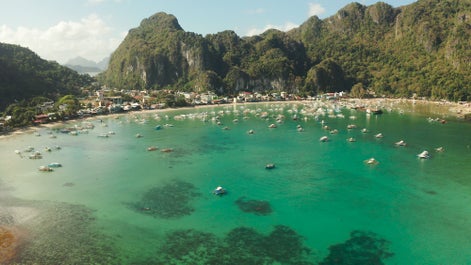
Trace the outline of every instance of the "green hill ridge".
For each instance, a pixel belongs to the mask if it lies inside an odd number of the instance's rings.
[[[60,96],[69,94],[78,95],[81,87],[90,85],[93,81],[91,77],[86,75],[80,75],[76,72],[55,62],[47,61],[41,58],[29,49],[16,45],[0,43],[0,111],[12,103],[26,100],[30,100],[35,97],[44,97],[53,100],[58,99]]]
[[[249,37],[240,37],[232,31],[225,31],[204,36],[183,30],[174,16],[161,12],[143,20],[138,27],[130,30],[127,36],[111,57],[108,69],[98,79],[107,86],[128,89],[161,89],[166,88],[198,92],[213,91],[219,94],[234,95],[241,91],[282,91],[307,95],[313,95],[324,92],[349,91],[360,96],[367,91],[380,95],[407,97],[415,95],[434,99],[471,100],[471,5],[470,1],[450,0],[420,0],[412,4],[395,8],[381,1],[368,7],[358,3],[349,4],[330,17],[322,20],[314,15],[297,28],[287,32],[269,30],[260,35]]]
[[[229,30],[204,36],[184,30],[173,15],[160,12],[143,20],[138,27],[130,30],[127,36],[111,56],[107,70],[97,76],[97,80],[108,87],[122,89],[166,89],[199,92],[212,91],[220,95],[234,96],[242,91],[263,92],[286,92],[301,95],[314,95],[326,92],[349,91],[356,97],[371,95],[394,97],[409,97],[413,96],[458,101],[471,99],[471,2],[458,0],[420,0],[409,5],[395,8],[383,2],[367,6],[357,3],[352,3],[339,10],[335,15],[324,19],[313,16],[298,27],[288,32],[271,29],[259,35],[248,37],[241,37]],[[10,104],[39,97],[56,100],[65,95],[79,95],[81,87],[90,87],[94,80],[90,76],[82,75],[57,63],[44,60],[30,50],[16,45],[0,43],[0,110],[4,110]]]

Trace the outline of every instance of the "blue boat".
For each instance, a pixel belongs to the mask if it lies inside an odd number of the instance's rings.
[[[48,164],[48,167],[53,168],[63,167],[62,166],[61,164],[57,162],[53,162],[53,163]]]

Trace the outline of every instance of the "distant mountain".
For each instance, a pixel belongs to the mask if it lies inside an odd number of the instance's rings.
[[[67,61],[68,62],[64,65],[79,65],[85,67],[96,67],[97,65],[97,63],[91,60],[89,60],[80,56],[78,56],[74,58]]]
[[[93,73],[97,74],[97,73],[101,72],[107,68],[109,60],[109,56],[103,59],[99,62],[98,63],[91,60],[86,59],[82,57],[79,56],[72,59],[68,60],[66,64],[64,65],[78,72],[83,74],[86,73]]]
[[[106,70],[106,69],[108,66],[110,58],[109,56],[108,56],[104,58],[100,61],[96,63],[97,67],[98,68],[102,70]]]
[[[81,87],[88,86],[94,81],[89,76],[81,75],[74,71],[55,62],[47,61],[42,59],[29,49],[10,44],[0,43],[0,111],[10,104],[17,101],[28,100],[38,96],[46,97],[52,100],[56,99],[61,96],[70,94],[75,95],[79,95]]]
[[[349,4],[330,17],[322,20],[315,16],[311,17],[299,27],[288,32],[269,30],[260,35],[242,38],[230,30],[204,36],[183,30],[174,16],[161,12],[143,20],[137,28],[131,29],[124,40],[111,56],[109,66],[98,78],[107,85],[127,89],[153,89],[170,88],[192,91],[203,91],[210,90],[220,94],[233,95],[242,90],[251,91],[282,91],[312,95],[329,91],[351,90],[361,96],[366,91],[382,95],[409,97],[413,95],[454,100],[471,100],[471,2],[456,0],[420,0],[412,4],[396,8],[382,2],[367,6],[356,3]]]

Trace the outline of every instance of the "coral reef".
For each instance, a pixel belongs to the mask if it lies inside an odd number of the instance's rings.
[[[239,209],[243,211],[244,212],[253,213],[259,215],[267,215],[273,212],[269,202],[261,200],[249,200],[244,197],[239,197],[235,202]]]
[[[310,250],[303,245],[303,238],[290,228],[286,226],[279,225],[267,236],[264,235],[251,228],[239,227],[232,230],[223,238],[218,238],[214,235],[210,233],[202,232],[191,229],[174,231],[167,235],[161,247],[157,250],[157,254],[153,259],[149,259],[144,262],[133,263],[136,264],[216,264],[220,265],[239,264],[249,265],[268,264],[315,265],[309,261]]]
[[[334,245],[329,247],[330,253],[319,265],[362,265],[366,264],[375,265],[383,265],[383,259],[389,258],[394,254],[389,251],[389,242],[386,240],[378,237],[375,233],[362,231],[351,231],[350,238],[346,242]]]
[[[130,208],[140,213],[155,217],[166,218],[176,218],[191,214],[195,210],[190,204],[192,199],[201,195],[201,194],[197,192],[195,187],[193,184],[181,181],[173,181],[161,187],[155,187],[150,189],[144,193],[140,201],[128,204]]]

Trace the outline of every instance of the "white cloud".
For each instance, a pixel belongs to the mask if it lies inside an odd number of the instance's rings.
[[[325,8],[320,5],[321,4],[315,3],[309,3],[309,8],[308,15],[309,17],[314,16],[318,16],[322,15],[325,11]]]
[[[291,22],[287,22],[283,25],[279,26],[275,25],[270,25],[272,24],[266,25],[263,29],[253,28],[248,30],[246,34],[246,36],[249,36],[258,35],[270,29],[277,29],[283,31],[288,31],[299,26],[299,25],[296,24]]]
[[[99,5],[104,3],[107,2],[121,3],[124,0],[87,0],[86,5],[91,6]]]
[[[77,56],[81,56],[88,59],[99,61],[110,54],[119,44],[124,39],[124,34],[115,32],[105,24],[105,22],[96,15],[93,14],[78,21],[61,21],[49,28],[43,29],[20,27],[13,29],[5,25],[0,26],[0,42],[16,44],[26,47],[37,53],[41,57],[48,60],[55,60],[60,63],[64,63],[68,60]]]
[[[96,5],[104,2],[107,0],[88,0],[87,3],[87,4],[92,5]]]
[[[266,11],[266,10],[262,8],[258,8],[256,9],[252,9],[247,11],[248,14],[252,14],[256,15],[265,13]]]

